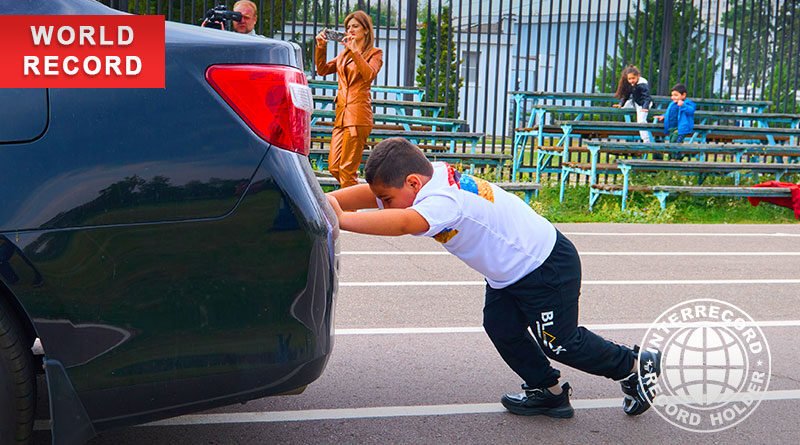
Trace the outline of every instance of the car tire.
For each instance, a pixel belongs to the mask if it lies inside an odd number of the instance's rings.
[[[19,323],[9,305],[0,293],[0,444],[27,444],[31,439],[34,420],[36,393],[36,380],[33,362],[33,356]]]

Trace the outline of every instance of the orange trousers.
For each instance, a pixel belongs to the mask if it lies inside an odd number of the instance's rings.
[[[333,131],[328,159],[328,170],[339,183],[341,188],[352,186],[358,184],[358,170],[362,160],[363,151],[365,147],[366,141],[371,131],[372,126],[350,126],[346,127],[334,127]]]

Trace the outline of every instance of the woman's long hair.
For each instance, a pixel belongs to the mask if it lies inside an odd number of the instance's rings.
[[[365,39],[362,50],[362,54],[371,50],[374,46],[374,29],[371,17],[363,11],[359,10],[351,13],[345,18],[344,23],[345,31],[347,28],[348,23],[352,20],[356,20],[366,31]]]
[[[632,73],[640,77],[640,71],[636,66],[632,65],[628,65],[622,70],[619,81],[617,89],[614,96],[621,100],[626,99],[630,94],[634,87],[628,83],[627,76]]]

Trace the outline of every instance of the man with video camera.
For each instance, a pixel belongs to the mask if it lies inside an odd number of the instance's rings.
[[[207,11],[206,16],[200,27],[206,27],[223,30],[230,29],[242,34],[265,37],[255,33],[254,29],[257,22],[257,7],[255,3],[249,0],[238,0],[233,7],[233,11],[228,11],[223,3]]]
[[[254,29],[257,22],[257,7],[255,3],[249,0],[239,0],[234,4],[233,9],[236,12],[240,12],[242,17],[240,21],[234,21],[233,26],[234,30],[239,33],[250,35],[264,37],[255,33]]]

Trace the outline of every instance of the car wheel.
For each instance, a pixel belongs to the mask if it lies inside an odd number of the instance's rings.
[[[36,386],[33,364],[33,357],[19,323],[7,302],[3,300],[4,296],[0,295],[0,444],[21,444],[28,443],[31,438],[33,426],[36,396],[35,390]]]

